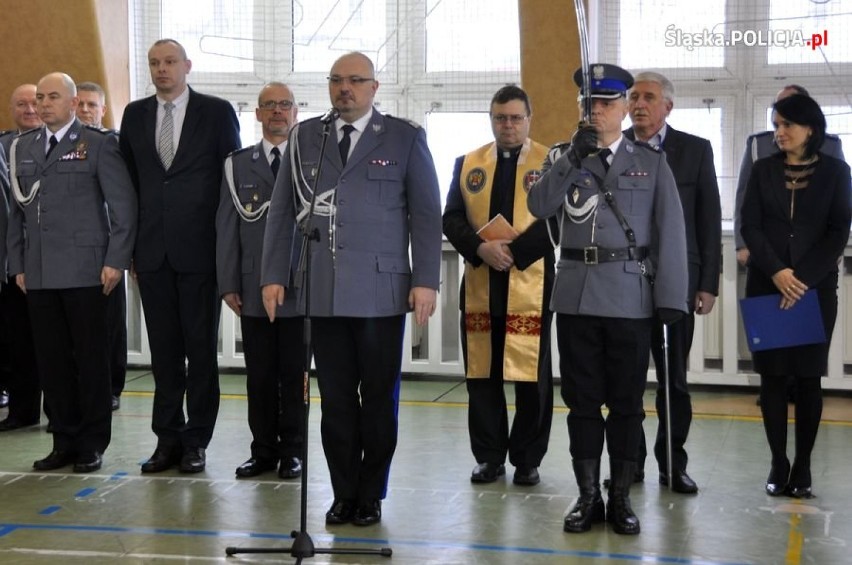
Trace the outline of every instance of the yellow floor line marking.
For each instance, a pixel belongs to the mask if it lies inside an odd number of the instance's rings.
[[[803,540],[803,535],[801,529],[802,514],[791,514],[790,519],[790,526],[786,553],[785,558],[785,565],[798,565],[801,563]]]

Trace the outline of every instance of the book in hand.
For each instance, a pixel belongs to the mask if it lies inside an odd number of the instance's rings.
[[[826,336],[816,290],[810,290],[792,307],[785,310],[780,308],[781,294],[773,294],[740,299],[741,312],[748,346],[751,352],[826,342]]]
[[[513,241],[518,237],[519,233],[505,218],[502,214],[498,214],[481,228],[476,233],[486,241],[501,240],[508,240]]]

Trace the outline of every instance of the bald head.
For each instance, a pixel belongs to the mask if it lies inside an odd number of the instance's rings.
[[[13,91],[10,101],[10,108],[11,116],[19,132],[26,131],[40,127],[42,123],[38,115],[36,93],[38,87],[34,84],[22,84]]]
[[[43,77],[38,83],[36,95],[39,116],[50,131],[55,132],[59,130],[74,119],[78,102],[76,85],[72,78],[65,73],[55,72]]]

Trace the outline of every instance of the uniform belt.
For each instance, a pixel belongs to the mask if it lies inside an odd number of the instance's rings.
[[[563,259],[581,261],[588,265],[607,262],[624,261],[633,260],[640,261],[644,259],[648,256],[648,247],[629,247],[613,249],[594,246],[589,246],[582,248],[568,248],[562,247],[560,257]]]

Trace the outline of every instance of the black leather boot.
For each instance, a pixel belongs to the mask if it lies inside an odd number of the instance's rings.
[[[613,530],[618,534],[635,535],[640,533],[640,522],[632,510],[629,498],[629,491],[634,478],[636,466],[635,462],[620,460],[611,460],[611,485],[607,502],[606,511],[607,521],[611,523]]]
[[[605,510],[599,483],[600,477],[600,459],[588,459],[586,460],[573,460],[573,467],[580,494],[577,501],[565,518],[563,528],[564,532],[579,533],[590,530],[592,524],[603,522],[605,518]]]

